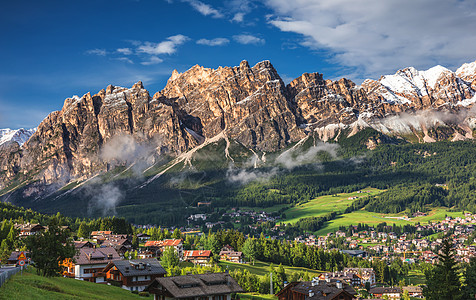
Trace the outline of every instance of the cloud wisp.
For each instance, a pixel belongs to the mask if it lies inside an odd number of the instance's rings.
[[[265,40],[263,39],[250,34],[242,34],[240,35],[234,35],[233,38],[235,41],[241,44],[248,45],[263,45],[265,44]]]
[[[266,0],[265,4],[275,12],[268,22],[284,32],[293,32],[302,36],[301,44],[314,50],[328,50],[330,59],[334,62],[346,67],[357,70],[365,76],[379,76],[379,74],[392,73],[403,66],[414,66],[418,68],[426,68],[438,64],[454,67],[459,66],[462,62],[473,60],[476,43],[476,36],[467,34],[466,28],[476,28],[475,8],[476,2],[469,0],[454,1],[436,0],[391,0],[387,1],[371,0],[356,1],[334,0],[315,1],[311,0],[290,1],[284,0]]]
[[[196,43],[201,45],[212,46],[224,46],[230,43],[229,39],[225,38],[203,39],[205,38],[201,39],[199,39]]]

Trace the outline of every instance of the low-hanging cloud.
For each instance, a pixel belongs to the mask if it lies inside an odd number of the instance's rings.
[[[119,203],[124,199],[124,193],[118,187],[113,184],[107,184],[97,187],[91,191],[92,196],[88,205],[88,214],[91,215],[98,211],[101,212],[102,216],[116,215],[116,208]]]
[[[226,177],[230,183],[237,183],[243,185],[255,181],[266,181],[277,175],[279,173],[279,169],[276,166],[268,170],[263,169],[259,170],[253,169],[240,169],[231,167],[227,170]]]
[[[140,176],[143,170],[147,168],[149,165],[153,164],[155,159],[154,157],[155,149],[152,145],[139,143],[134,137],[124,134],[120,134],[113,137],[105,143],[100,152],[100,158],[104,161],[114,166],[117,165],[129,165],[136,176]]]
[[[473,50],[476,46],[476,36],[467,34],[467,28],[476,28],[476,2],[471,0],[452,1],[440,0],[389,0],[385,1],[375,0],[352,1],[340,0],[301,0],[297,1],[279,0],[266,0],[265,4],[275,12],[268,18],[269,23],[286,32],[293,32],[304,36],[300,44],[313,49],[328,50],[331,60],[345,67],[350,67],[349,72],[361,77],[352,79],[361,79],[368,76],[376,78],[382,74],[390,74],[399,68],[406,66],[414,66],[418,68],[426,68],[439,64],[454,68],[459,66],[464,62],[473,61],[475,58]]]
[[[315,167],[321,168],[320,162],[317,156],[320,153],[324,152],[329,154],[333,159],[337,158],[337,152],[339,148],[338,144],[319,142],[314,146],[310,147],[307,151],[302,151],[299,149],[295,149],[293,148],[283,153],[276,158],[276,163],[281,165],[287,169],[291,170],[301,165],[308,164],[314,164]]]

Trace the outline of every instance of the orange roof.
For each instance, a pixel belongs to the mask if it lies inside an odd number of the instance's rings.
[[[185,251],[184,252],[184,257],[188,258],[201,257],[207,257],[207,258],[211,256],[211,250],[187,250]]]
[[[167,240],[155,241],[148,241],[145,243],[145,247],[155,246],[156,247],[162,247],[173,246],[177,246],[181,244],[182,243],[182,239],[165,239]]]
[[[112,233],[112,231],[92,231],[91,234],[92,236],[97,235],[111,235]]]
[[[167,239],[163,241],[163,245],[161,246],[177,246],[182,243],[182,239]]]

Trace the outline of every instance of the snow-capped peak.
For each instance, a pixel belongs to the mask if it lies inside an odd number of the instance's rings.
[[[12,141],[16,142],[21,146],[36,132],[37,128],[29,129],[25,129],[21,128],[16,130],[12,130],[12,129],[7,128],[5,129],[0,129],[0,145],[1,145],[7,142]]]
[[[446,73],[453,73],[450,70],[440,65],[431,68],[425,71],[420,71],[419,74],[426,80],[429,87],[434,88],[436,84],[442,75]]]
[[[463,64],[460,68],[459,67],[456,71],[457,76],[463,79],[464,79],[467,77],[472,77],[476,76],[476,60],[475,62],[467,63]]]

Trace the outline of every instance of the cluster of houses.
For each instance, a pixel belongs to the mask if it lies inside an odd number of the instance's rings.
[[[438,222],[431,222],[425,225],[417,225],[415,234],[405,233],[398,234],[394,232],[378,232],[372,227],[368,230],[357,231],[357,226],[354,227],[350,236],[345,232],[341,230],[322,236],[317,237],[313,235],[296,237],[295,241],[327,249],[335,248],[334,241],[335,238],[343,238],[345,249],[367,250],[362,257],[366,257],[370,259],[377,257],[384,259],[390,259],[396,256],[407,262],[412,263],[418,261],[422,261],[434,264],[437,262],[437,255],[433,252],[440,247],[443,240],[439,238],[435,238],[431,239],[422,235],[423,232],[446,233],[452,232],[451,238],[455,248],[455,256],[457,261],[465,262],[469,262],[470,258],[476,255],[476,246],[468,245],[476,243],[476,239],[472,240],[468,244],[468,240],[473,238],[476,227],[476,215],[466,214],[464,218],[457,218],[447,217],[443,220]],[[390,231],[393,226],[387,226]]]
[[[269,213],[263,211],[259,212],[252,210],[241,210],[237,208],[232,208],[230,212],[225,212],[222,216],[230,219],[234,223],[240,223],[244,220],[248,220],[248,223],[253,224],[259,224],[265,222],[271,221],[276,222],[279,218],[279,216],[274,216]],[[190,215],[187,219],[189,223],[198,222],[203,222],[207,220],[208,216],[209,215],[202,213],[198,214],[194,214]],[[206,222],[204,224],[207,228],[220,227],[226,223],[225,221],[217,221],[215,222]],[[248,226],[254,227],[250,225]]]

